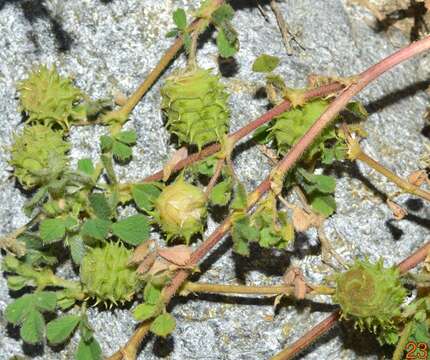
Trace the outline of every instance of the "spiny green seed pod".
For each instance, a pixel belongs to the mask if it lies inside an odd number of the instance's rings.
[[[276,140],[276,144],[279,152],[284,153],[288,152],[291,147],[297,143],[297,142],[327,108],[330,102],[323,100],[316,100],[307,103],[302,106],[287,111],[275,118],[275,122],[270,131],[270,137]],[[305,160],[311,160],[315,154],[323,150],[324,144],[325,141],[336,138],[336,135],[333,127],[327,127],[317,138],[306,152],[305,155]]]
[[[139,286],[135,268],[128,266],[132,251],[127,249],[120,243],[107,243],[103,248],[92,248],[83,258],[80,268],[80,278],[85,290],[89,296],[97,299],[97,303],[102,301],[106,304],[110,302],[116,304],[120,302],[122,303],[131,300],[134,294],[138,289]]]
[[[203,231],[203,220],[206,215],[206,197],[203,191],[199,188],[193,185],[187,183],[181,178],[174,183],[164,188],[155,202],[155,212],[154,216],[167,235],[168,240],[175,237],[181,237],[185,239],[188,244],[192,235]]]
[[[45,125],[50,126],[57,124],[64,129],[69,129],[69,121],[86,119],[86,108],[78,103],[85,97],[82,92],[74,86],[71,79],[60,76],[55,67],[49,70],[46,66],[42,65],[32,71],[27,79],[19,83],[18,88],[20,95],[21,110],[25,112],[28,116],[27,123],[41,123]]]
[[[55,131],[43,125],[37,125],[29,127],[25,126],[22,134],[15,136],[13,145],[11,149],[11,159],[9,162],[14,168],[14,174],[25,189],[30,189],[36,186],[47,184],[52,179],[56,177],[66,168],[68,161],[66,154],[70,148],[69,144],[63,140],[63,133],[60,131]]]
[[[174,74],[167,79],[161,91],[162,99],[162,108],[167,117],[167,125],[169,130],[173,133],[177,135],[181,143],[190,144],[194,144],[200,149],[205,145],[212,142],[221,140],[224,134],[228,131],[229,123],[229,110],[227,104],[228,94],[224,91],[225,87],[219,81],[219,76],[211,74],[211,70],[201,69]]]
[[[342,317],[346,319],[351,319],[355,321],[355,326],[362,330],[366,329],[378,335],[378,340],[382,343],[392,343],[393,335],[396,331],[394,320],[401,312],[401,307],[406,295],[406,289],[401,285],[399,271],[396,267],[384,268],[382,259],[374,264],[367,261],[356,260],[355,264],[347,271],[341,274],[337,275],[336,280],[337,286],[334,301],[340,305],[342,313]]]

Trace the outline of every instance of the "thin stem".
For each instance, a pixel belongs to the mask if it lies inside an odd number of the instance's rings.
[[[340,316],[340,310],[337,310],[332,313],[325,319],[319,323],[295,342],[283,350],[270,360],[287,360],[291,359],[304,349],[317,340],[321,336],[330,330],[337,322]],[[400,263],[397,265],[401,273],[405,273],[412,269],[420,263],[425,260],[430,250],[430,241],[424,245]]]
[[[200,34],[200,32],[199,28],[195,28],[191,36],[191,46],[189,51],[188,60],[188,68],[191,70],[195,69],[197,66],[196,56],[197,52],[198,39]]]
[[[410,334],[412,329],[413,324],[414,325],[413,321],[410,321],[404,328],[401,333],[400,338],[393,354],[392,360],[401,360],[403,359],[403,355],[405,351],[405,348],[409,339]]]
[[[307,347],[310,343],[310,339],[312,339],[312,342],[328,331],[336,323],[340,316],[340,311],[338,310],[329,315],[329,316],[319,323],[309,331],[301,338],[290,346],[287,347],[277,354],[270,359],[273,360],[285,360],[293,358],[295,355]]]
[[[287,25],[280,9],[276,1],[277,0],[271,0],[270,2],[270,6],[274,14],[281,34],[282,40],[288,55],[292,55],[293,51],[293,50],[290,43],[289,38],[291,35]]]
[[[379,163],[361,150],[358,154],[356,158],[375,170],[387,178],[394,183],[405,192],[422,198],[430,202],[430,193],[410,183],[406,180],[399,177],[394,173]]]
[[[182,49],[184,42],[182,37],[178,37],[175,41],[165,53],[157,64],[144,81],[132,95],[128,98],[126,102],[119,110],[115,110],[109,113],[104,116],[104,121],[109,121],[109,119],[126,119],[134,108],[163,72],[181,49]],[[190,33],[208,23],[206,19],[200,19],[192,22],[186,31]],[[213,13],[224,1],[222,0],[212,0],[213,4],[209,7]]]
[[[19,257],[24,256],[26,252],[26,248],[24,243],[20,243],[17,239],[23,233],[28,230],[28,228],[35,224],[35,223],[40,220],[45,216],[41,213],[37,215],[27,223],[10,233],[0,239],[0,249],[8,250],[13,253]]]
[[[253,207],[263,194],[269,190],[271,181],[274,178],[283,177],[288,170],[294,165],[306,149],[310,145],[326,126],[330,123],[355,95],[371,82],[394,66],[430,48],[430,36],[413,43],[381,61],[364,72],[357,78],[357,82],[351,85],[332,102],[326,110],[282,160],[267,179],[262,182],[248,198],[248,210]],[[232,226],[232,216],[230,215],[192,254],[190,258],[190,265],[196,264],[225,236]],[[187,270],[179,270],[168,286],[163,289],[163,300],[166,305],[176,293],[184,281],[188,278],[189,274]]]
[[[232,294],[270,295],[276,295],[281,294],[290,295],[294,295],[294,286],[280,285],[259,286],[243,285],[212,284],[208,283],[197,283],[188,281],[181,288],[185,293],[189,292],[202,293]],[[309,295],[331,295],[334,293],[334,289],[323,285],[309,285],[308,290]]]
[[[221,174],[224,164],[225,160],[223,159],[218,159],[218,162],[217,160],[215,171],[212,177],[211,178],[209,183],[205,191],[206,198],[207,197],[209,197],[212,190],[219,178]]]
[[[120,359],[129,360],[134,360],[137,358],[137,354],[142,338],[149,332],[151,321],[146,321],[139,325],[138,329],[135,332],[130,339],[128,343],[114,354],[106,360],[122,360]]]

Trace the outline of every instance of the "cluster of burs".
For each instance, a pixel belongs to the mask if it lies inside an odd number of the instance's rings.
[[[43,193],[27,205],[26,211],[40,206],[45,217],[64,218],[66,231],[73,234],[82,219],[94,216],[93,205],[88,202],[88,193],[95,190],[95,183],[98,179],[97,168],[81,166],[77,171],[70,171],[68,153],[70,149],[67,137],[71,125],[95,115],[94,104],[67,78],[61,77],[56,70],[42,66],[33,70],[29,77],[19,84],[21,110],[27,115],[24,129],[15,136],[11,151],[10,163],[14,169],[14,175],[25,190],[43,189]],[[162,98],[161,106],[167,116],[167,127],[179,140],[181,144],[194,145],[200,149],[207,144],[222,140],[228,129],[229,122],[228,95],[218,76],[212,74],[210,70],[197,69],[177,72],[168,78],[161,90]],[[406,291],[400,284],[398,271],[393,268],[384,269],[381,263],[374,265],[366,261],[358,261],[350,270],[337,276],[337,289],[335,300],[341,305],[344,317],[355,319],[358,326],[377,332],[382,342],[394,343],[398,333],[393,319],[399,315]],[[133,266],[129,266],[131,248],[112,236],[109,242],[86,242],[83,258],[75,261],[80,263],[80,280],[85,294],[100,301],[116,303],[131,300],[136,291],[142,286]],[[190,184],[181,175],[173,183],[163,186],[147,212],[166,234],[167,239],[182,238],[188,243],[193,235],[202,232],[207,211],[207,197],[200,187]],[[282,126],[274,124],[276,132]]]

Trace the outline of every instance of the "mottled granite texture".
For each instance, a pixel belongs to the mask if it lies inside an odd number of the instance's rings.
[[[171,41],[163,36],[172,25],[171,11],[178,6],[189,8],[197,5],[198,1],[148,0],[78,0],[72,1],[50,0],[0,1],[0,139],[2,147],[9,145],[14,131],[21,127],[15,85],[35,63],[56,64],[63,74],[73,74],[79,86],[96,98],[110,96],[116,92],[131,93],[156,63]],[[303,86],[309,73],[347,76],[361,71],[407,43],[408,38],[397,30],[376,33],[373,29],[374,19],[368,11],[339,0],[289,0],[279,4],[288,24],[306,50],[296,49],[294,55],[287,56],[272,14],[266,5],[267,23],[252,1],[232,1],[238,10],[234,23],[239,32],[241,48],[236,58],[238,70],[224,80],[231,92],[232,130],[237,129],[266,110],[266,100],[254,98],[254,92],[263,82],[262,76],[251,72],[252,59],[264,52],[282,57],[279,71],[291,86]],[[331,311],[331,306],[305,302],[297,306],[290,302],[284,303],[274,318],[271,299],[212,296],[206,295],[177,300],[172,310],[178,324],[173,336],[165,340],[150,338],[139,359],[266,359],[297,338]],[[404,220],[397,222],[377,192],[392,193],[397,188],[365,166],[338,166],[339,177],[336,193],[338,211],[327,223],[327,233],[336,240],[336,231],[343,240],[332,241],[339,252],[350,259],[353,255],[368,255],[373,259],[382,256],[388,264],[398,262],[428,238],[430,226],[428,206],[405,195],[398,201],[411,212]],[[371,114],[365,126],[370,136],[363,142],[366,151],[402,177],[415,169],[430,142],[422,133],[428,98],[424,92],[428,84],[429,57],[423,56],[400,66],[382,77],[359,96]],[[265,251],[248,259],[241,259],[231,254],[228,240],[218,248],[205,264],[201,280],[228,283],[240,281],[257,284],[276,283],[290,262],[298,263],[311,281],[319,281],[330,269],[320,265],[314,231],[297,241],[293,252],[275,254]],[[159,81],[136,108],[126,128],[135,128],[140,138],[134,150],[134,159],[128,166],[118,169],[121,179],[137,180],[159,168],[172,149],[160,109]],[[371,339],[338,328],[299,357],[305,359],[376,359],[381,350]],[[127,341],[135,325],[128,308],[102,312],[90,309],[90,319],[105,354],[110,354]],[[25,198],[10,178],[6,152],[0,152],[0,233],[5,234],[26,222],[20,210]],[[71,359],[78,342],[77,333],[65,348],[35,347],[24,346],[13,329],[0,317],[0,359],[6,359],[17,353],[41,359]],[[270,167],[265,157],[255,148],[242,147],[235,158],[238,172],[250,190],[268,174]],[[73,163],[81,156],[98,157],[98,137],[105,128],[76,128],[71,133]],[[211,33],[198,54],[200,66],[217,68],[216,51]],[[0,277],[0,314],[11,300],[4,277]],[[182,54],[165,74],[185,63]],[[216,223],[210,219],[207,234],[215,228]],[[67,266],[60,271],[70,276]]]

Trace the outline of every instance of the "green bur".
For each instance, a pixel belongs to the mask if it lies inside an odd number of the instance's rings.
[[[366,329],[378,335],[378,341],[382,344],[386,343],[391,344],[395,344],[398,338],[396,325],[394,319],[401,314],[401,307],[406,295],[406,289],[401,285],[399,270],[395,267],[384,268],[382,260],[374,264],[367,261],[356,260],[353,266],[347,271],[336,276],[336,292],[333,300],[340,305],[342,312],[342,317],[346,319],[350,319],[355,322],[355,326],[362,330]]]
[[[184,238],[187,244],[188,244],[193,234],[202,233],[203,229],[203,221],[206,216],[206,197],[204,192],[196,186],[187,183],[181,178],[175,182],[165,187],[155,202],[155,209],[154,216],[167,236],[168,240],[177,237]]]
[[[224,134],[228,131],[229,123],[229,110],[227,104],[228,94],[224,91],[225,87],[219,81],[219,75],[212,75],[210,70],[198,69],[193,71],[176,74],[168,78],[161,90],[162,100],[162,108],[167,117],[167,126],[170,132],[178,136],[180,143],[196,145],[200,149],[209,143],[221,140]]]
[[[9,162],[14,168],[14,174],[25,189],[29,189],[41,185],[46,185],[50,180],[54,179],[65,169],[68,164],[68,159],[66,154],[70,148],[69,144],[63,140],[63,133],[60,131],[55,131],[45,126],[39,125],[29,127],[25,127],[22,134],[15,136],[13,145],[11,149],[11,159]]]
[[[85,96],[79,89],[74,86],[72,80],[68,78],[60,76],[55,67],[49,69],[43,65],[34,69],[24,81],[20,82],[18,88],[20,95],[20,102],[21,110],[25,112],[28,116],[27,123],[37,123],[49,126],[58,125],[65,129],[69,129],[70,122],[84,120],[87,115],[87,109],[81,102]]]
[[[84,286],[85,291],[89,296],[97,299],[97,302],[102,302],[106,303],[110,302],[114,303],[130,301],[137,290],[139,286],[135,268],[128,266],[132,251],[117,243],[107,243],[103,248],[92,248],[85,256],[82,261],[80,272],[81,281]]]

